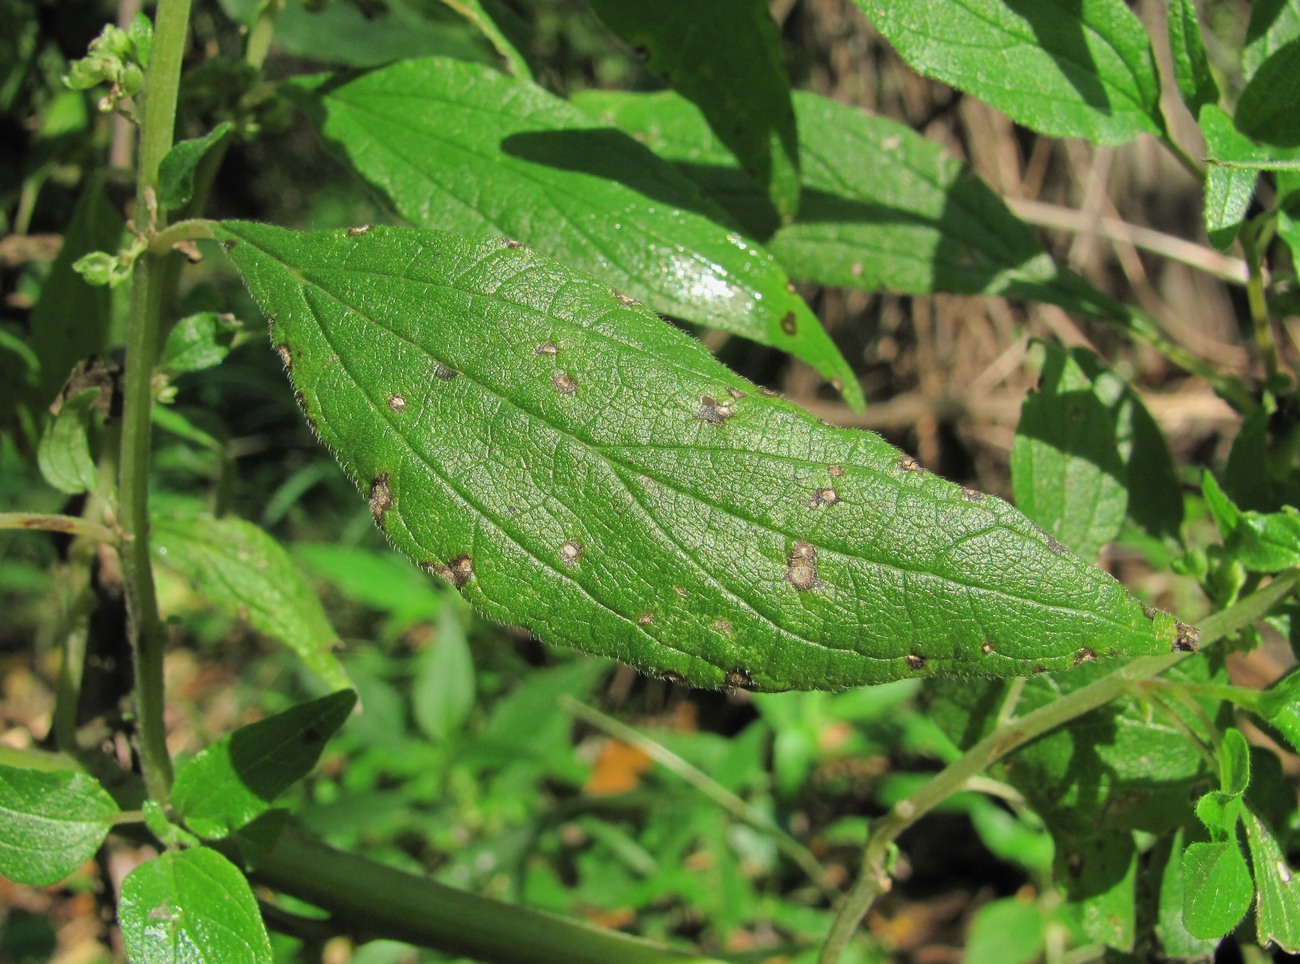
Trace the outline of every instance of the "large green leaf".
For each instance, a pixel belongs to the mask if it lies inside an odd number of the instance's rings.
[[[63,771],[48,772],[0,766],[0,874],[16,882],[38,886],[54,884],[70,874],[93,855],[103,842],[119,809],[114,801],[93,777],[81,772]]]
[[[386,194],[396,211],[413,224],[462,232],[482,231],[508,235],[594,275],[662,313],[726,330],[795,354],[842,387],[849,402],[861,404],[861,394],[851,370],[771,254],[727,226],[725,213],[703,199],[692,182],[623,133],[596,125],[587,113],[533,85],[476,65],[441,59],[402,62],[343,82],[318,87],[321,128],[365,178]]]
[[[278,541],[249,521],[231,517],[216,519],[187,513],[154,517],[152,548],[156,561],[175,570],[190,580],[208,601],[235,617],[243,618],[255,629],[283,642],[301,658],[306,666],[329,686],[339,689],[351,686],[334,650],[341,644],[320,603],[295,563]]]
[[[1015,121],[1050,136],[1084,138],[1102,144],[1123,143],[1140,133],[1163,134],[1166,126],[1159,107],[1160,83],[1150,43],[1142,24],[1122,0],[959,0],[943,3],[900,3],[887,0],[854,0],[914,70],[969,93],[1003,111]]]
[[[780,39],[767,0],[644,0],[633,4],[620,0],[590,0],[600,19],[645,58],[648,67],[667,79],[673,88],[698,105],[715,133],[763,188],[782,220],[791,220],[799,206],[799,151],[789,85],[782,63]]]
[[[309,419],[367,495],[375,520],[396,545],[429,571],[445,577],[489,617],[528,627],[546,640],[621,659],[651,672],[711,687],[830,688],[938,673],[1007,675],[1068,667],[1096,656],[1163,652],[1186,642],[1186,627],[1142,605],[1106,574],[1073,556],[1005,502],[942,481],[872,434],[825,426],[791,403],[767,396],[719,364],[698,344],[597,282],[519,247],[428,231],[393,229],[302,234],[241,221],[213,225],[264,311]]]
[[[1250,16],[1241,58],[1243,75],[1249,82],[1264,62],[1283,46],[1292,41],[1300,38],[1300,0],[1257,0],[1250,5]]]
[[[268,936],[254,894],[245,876],[226,857],[206,847],[165,853],[134,868],[122,882],[119,912],[123,942],[132,964],[172,964],[176,962],[208,962],[270,964],[274,960]]]
[[[986,184],[940,146],[900,123],[819,96],[801,92],[794,95],[802,159],[803,202],[794,223],[780,227],[759,186],[743,173],[693,104],[674,94],[585,91],[573,101],[598,118],[632,134],[665,159],[670,160],[754,236],[761,239],[794,279],[829,285],[919,293],[941,292],[997,294],[1053,302],[1074,311],[1097,312],[1097,297],[1079,280],[1061,271],[1030,230]]]
[[[1241,94],[1238,103],[1235,118],[1238,128],[1254,140],[1285,148],[1300,147],[1300,39],[1295,39],[1278,48],[1259,67]]]

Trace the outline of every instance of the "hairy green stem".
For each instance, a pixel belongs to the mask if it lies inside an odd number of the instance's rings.
[[[364,939],[384,937],[494,964],[721,964],[711,959],[563,918],[476,895],[336,849],[289,827],[269,852],[256,863],[253,879],[331,912],[336,928]]]
[[[134,666],[136,723],[141,767],[150,797],[164,803],[170,795],[172,768],[166,745],[163,674],[164,635],[158,611],[149,550],[148,483],[151,455],[152,375],[159,348],[164,281],[167,274],[164,257],[145,252],[135,265],[125,358],[118,519],[124,535],[121,550],[128,611],[128,630]],[[146,73],[140,121],[139,161],[135,217],[138,230],[150,233],[166,226],[166,210],[154,210],[159,164],[173,144],[177,97],[191,0],[158,0],[151,60]]]
[[[891,850],[900,834],[938,804],[967,787],[973,777],[1018,748],[1122,695],[1134,683],[1160,674],[1193,654],[1179,652],[1136,659],[1101,679],[1021,717],[1005,721],[873,824],[865,847],[860,877],[838,908],[832,929],[819,955],[819,964],[836,964],[857,927],[876,899],[890,888],[889,864]],[[1300,570],[1292,570],[1275,578],[1269,585],[1222,612],[1212,615],[1202,625],[1201,647],[1206,647],[1257,620],[1294,592],[1300,579]]]
[[[1279,374],[1278,359],[1269,317],[1267,301],[1265,294],[1262,264],[1256,232],[1258,226],[1249,222],[1239,234],[1248,269],[1247,298],[1257,348],[1268,380],[1272,381]]]

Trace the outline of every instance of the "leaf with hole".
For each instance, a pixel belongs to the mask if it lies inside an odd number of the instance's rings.
[[[1148,609],[1102,571],[1072,555],[1006,502],[940,480],[874,434],[828,426],[728,371],[694,341],[597,281],[508,243],[412,229],[296,233],[241,221],[212,226],[264,310],[307,417],[367,496],[374,519],[397,547],[494,619],[527,627],[544,640],[627,661],[647,672],[709,687],[832,689],[930,674],[1019,675],[1114,656],[1167,652],[1195,638],[1171,616]]]

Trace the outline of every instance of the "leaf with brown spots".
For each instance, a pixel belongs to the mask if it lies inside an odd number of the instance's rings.
[[[319,433],[366,495],[387,537],[413,560],[452,582],[472,604],[493,619],[527,627],[544,640],[623,660],[651,674],[711,688],[831,689],[925,675],[1025,676],[1039,669],[1070,670],[1089,651],[1099,659],[1167,652],[1183,637],[1173,616],[1148,610],[1105,572],[1067,552],[1011,505],[991,495],[979,498],[921,468],[874,434],[826,426],[791,402],[764,395],[650,310],[611,297],[608,286],[528,250],[426,230],[377,227],[359,238],[340,231],[300,234],[262,225],[228,221],[214,228],[272,323],[272,344],[294,345],[293,384],[318,422]]]

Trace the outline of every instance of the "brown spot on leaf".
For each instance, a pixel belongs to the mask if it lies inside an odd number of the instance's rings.
[[[1047,545],[1049,549],[1054,555],[1061,556],[1068,555],[1069,550],[1064,546],[1054,537],[1046,533]]]
[[[1180,621],[1176,621],[1176,634],[1173,646],[1173,651],[1186,652],[1195,652],[1199,646],[1200,630],[1196,627],[1185,624]]]
[[[385,515],[395,502],[389,484],[389,474],[385,472],[374,478],[370,486],[368,497],[369,506],[376,523],[381,526]]]
[[[459,371],[441,362],[436,362],[433,367],[433,373],[435,377],[441,380],[448,381],[455,379],[460,375]]]
[[[428,572],[435,574],[447,580],[457,589],[462,588],[474,575],[472,559],[468,554],[463,554],[453,559],[448,565],[436,562],[425,562],[420,564],[421,568]]]
[[[905,658],[908,667],[913,670],[919,670],[924,668],[927,662],[926,657],[916,654],[908,654]]]
[[[646,612],[639,615],[636,620],[637,624],[644,627],[653,624],[654,620],[653,614]]]
[[[964,499],[969,502],[974,503],[982,501],[984,497],[983,493],[967,487],[962,487],[961,492]]]
[[[714,620],[714,627],[721,633],[725,635],[729,635],[733,633],[733,626],[728,620],[721,618]]]
[[[1031,675],[1036,676],[1044,673],[1048,671],[1047,667],[1040,665],[1034,666],[1031,670]]]
[[[842,465],[830,465],[828,468],[828,474],[836,478],[841,477],[846,473]]]
[[[584,550],[580,543],[575,540],[567,540],[560,547],[559,554],[561,561],[567,566],[571,567],[576,566],[583,554]]]
[[[782,398],[781,394],[778,392],[764,387],[760,387],[759,391],[761,395],[771,398]]]
[[[700,420],[715,426],[721,426],[725,424],[726,420],[734,416],[734,411],[729,404],[720,402],[711,395],[701,395],[700,400],[700,406],[697,410],[695,417]]]
[[[1095,661],[1098,658],[1096,652],[1090,648],[1086,647],[1081,647],[1076,654],[1073,663],[1076,667],[1084,663]]]
[[[534,354],[541,356],[553,356],[558,355],[559,351],[558,347],[552,343],[547,342],[537,346],[534,350]]]
[[[395,393],[389,395],[387,402],[389,409],[399,413],[404,411],[406,407],[406,401],[403,395]]]
[[[576,394],[577,390],[577,384],[567,373],[556,371],[552,377],[552,385],[559,394],[569,396]]]
[[[797,332],[797,320],[793,311],[788,311],[782,318],[780,322],[781,330],[788,336],[794,336]]]
[[[502,243],[503,247],[513,249],[525,249],[528,247],[525,243],[515,239],[507,237],[502,237]]]
[[[276,350],[287,372],[292,372],[292,356],[289,344],[285,341],[276,346]]]
[[[829,487],[815,488],[813,495],[808,504],[810,508],[818,508],[837,504],[840,500],[838,495],[835,489]]]
[[[373,226],[369,224],[364,225],[348,227],[345,234],[349,237],[357,237],[362,236],[371,231]]]
[[[680,597],[685,598],[689,596],[689,592],[684,588],[680,586],[674,585],[672,588],[676,594]]]
[[[663,681],[678,685],[685,685],[686,681],[682,675],[670,670],[662,672],[659,676]]]
[[[990,642],[986,642],[981,645],[981,653],[986,656],[994,652],[994,644]]]
[[[902,471],[909,472],[923,472],[924,470],[918,461],[910,455],[904,454],[898,458],[898,466]]]
[[[730,387],[726,389],[728,394],[732,399],[738,400],[744,397],[744,392],[734,387]]]
[[[639,304],[635,299],[616,289],[611,289],[611,292],[618,302],[625,307],[633,307]]]
[[[750,672],[743,668],[736,668],[729,671],[725,674],[724,681],[725,685],[730,688],[743,689],[752,689],[754,685],[754,681]]]
[[[787,562],[786,580],[797,590],[804,591],[812,589],[819,584],[816,568],[816,548],[809,543],[796,540],[793,544]]]

